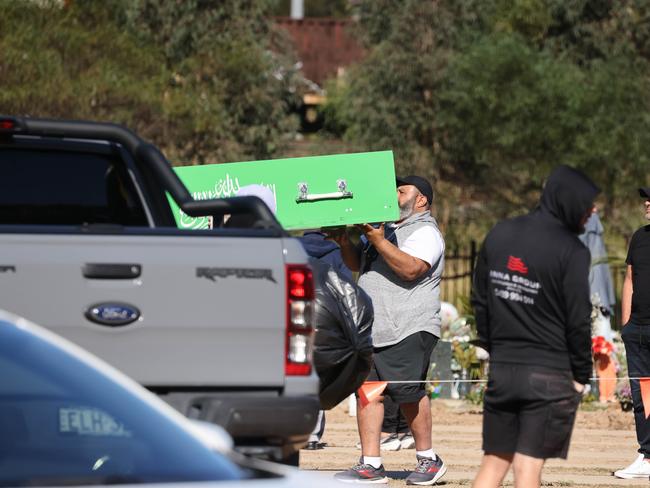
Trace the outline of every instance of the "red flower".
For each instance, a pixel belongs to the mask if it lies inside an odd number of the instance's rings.
[[[613,345],[609,342],[602,336],[597,336],[592,338],[592,352],[595,356],[599,354],[610,355],[613,351]]]

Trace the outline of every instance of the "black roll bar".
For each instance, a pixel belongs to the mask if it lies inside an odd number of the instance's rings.
[[[169,193],[183,212],[192,217],[209,216],[220,216],[224,214],[237,214],[251,212],[271,228],[283,229],[274,214],[260,198],[251,196],[204,200],[194,200],[185,186],[160,150],[152,144],[143,140],[130,130],[118,124],[86,121],[69,121],[49,119],[21,118],[13,118],[17,124],[16,130],[18,134],[108,141],[120,144],[136,157],[147,165],[165,191]]]

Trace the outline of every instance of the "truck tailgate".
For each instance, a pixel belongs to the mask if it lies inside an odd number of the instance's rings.
[[[284,382],[286,291],[282,238],[224,237],[220,236],[76,235],[2,234],[0,238],[3,251],[0,266],[0,306],[34,321],[70,339],[107,361],[146,386],[220,387],[229,386],[282,387]],[[129,325],[102,325],[92,322],[85,314],[97,304],[121,303],[139,311],[139,318]],[[115,279],[84,277],[89,265],[109,265],[122,264],[141,266],[140,277]]]

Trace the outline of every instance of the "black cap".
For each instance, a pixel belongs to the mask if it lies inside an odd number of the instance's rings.
[[[426,198],[430,206],[433,198],[433,191],[431,186],[429,182],[424,178],[418,176],[412,175],[404,177],[396,177],[396,182],[397,186],[408,185],[414,185]]]
[[[643,188],[639,188],[639,193],[641,197],[648,199],[650,198],[650,187],[641,187]]]

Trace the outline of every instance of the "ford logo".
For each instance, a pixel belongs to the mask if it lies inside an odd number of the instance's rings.
[[[107,326],[116,327],[127,325],[137,320],[140,316],[140,311],[134,306],[128,304],[112,302],[114,303],[102,303],[93,305],[88,308],[85,313],[86,318],[91,321],[98,324]]]

